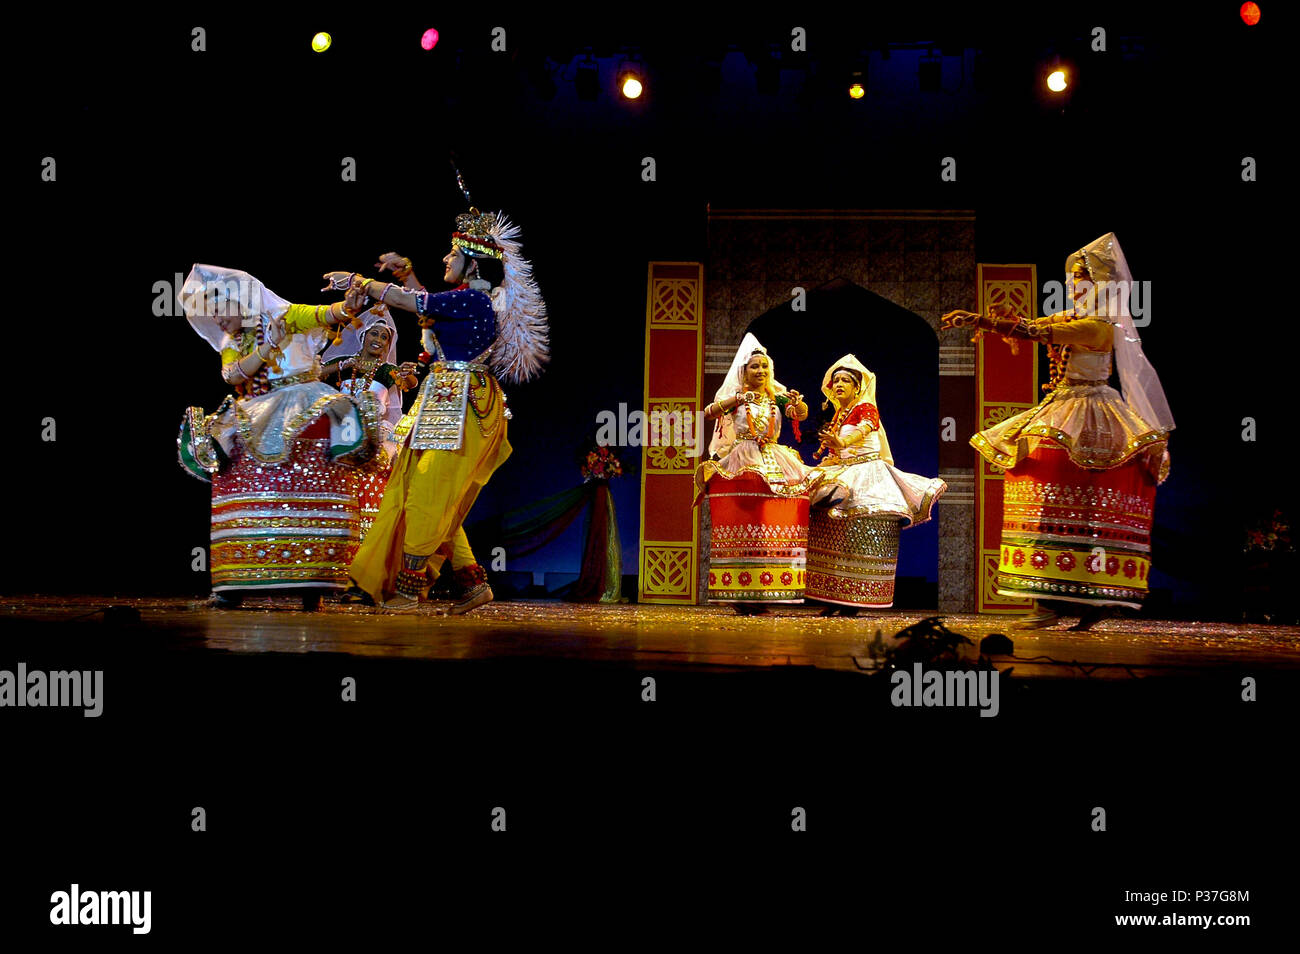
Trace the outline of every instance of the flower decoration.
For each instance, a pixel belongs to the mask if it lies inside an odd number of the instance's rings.
[[[596,445],[587,451],[581,462],[581,471],[584,481],[597,480],[608,480],[623,475],[623,468],[620,460],[616,453],[608,446]]]
[[[1255,550],[1293,552],[1295,548],[1287,516],[1280,510],[1274,510],[1270,518],[1258,522],[1247,528],[1243,553]]]

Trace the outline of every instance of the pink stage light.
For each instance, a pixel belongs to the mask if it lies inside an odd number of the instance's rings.
[[[423,33],[421,40],[421,45],[424,50],[428,51],[433,49],[439,41],[439,31],[431,27]]]

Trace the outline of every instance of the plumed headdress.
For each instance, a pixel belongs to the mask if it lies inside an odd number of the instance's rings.
[[[497,324],[497,336],[488,361],[497,377],[508,382],[521,383],[535,378],[549,358],[549,333],[546,304],[533,277],[531,264],[521,253],[520,231],[502,212],[482,213],[473,204],[460,171],[456,169],[457,182],[469,206],[469,211],[457,216],[451,245],[471,258],[494,258],[502,263],[504,278],[490,293]]]

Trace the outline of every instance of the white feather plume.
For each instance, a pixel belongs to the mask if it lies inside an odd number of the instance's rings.
[[[497,337],[489,361],[497,376],[512,383],[521,383],[536,377],[549,359],[549,332],[546,305],[533,278],[531,263],[520,254],[519,228],[498,211],[490,234],[493,242],[504,250],[502,261],[504,276],[502,283],[492,290],[491,297],[497,323]]]

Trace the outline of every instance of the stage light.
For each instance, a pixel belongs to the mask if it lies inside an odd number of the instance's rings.
[[[318,53],[322,53],[330,48],[332,41],[330,34],[323,32],[319,32],[313,38],[311,42],[312,49]]]
[[[1058,68],[1049,74],[1046,80],[1046,83],[1049,89],[1054,92],[1061,92],[1065,90],[1067,86],[1067,79],[1065,71]]]
[[[624,63],[618,74],[618,86],[623,96],[628,99],[636,99],[640,97],[644,89],[643,77],[640,69],[633,63]]]
[[[439,38],[439,31],[434,28],[430,28],[423,33],[421,40],[421,45],[423,49],[427,51],[431,50],[437,45]]]
[[[863,98],[865,94],[865,90],[861,82],[854,81],[849,87],[848,92],[850,97],[855,100],[859,100]]]
[[[587,59],[578,63],[575,78],[575,88],[578,99],[586,101],[594,101],[598,98],[599,82],[599,72],[598,64],[589,54]]]
[[[1247,2],[1242,5],[1240,9],[1240,14],[1241,18],[1246,25],[1253,26],[1259,22],[1261,15],[1260,7],[1255,2]]]

